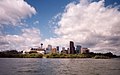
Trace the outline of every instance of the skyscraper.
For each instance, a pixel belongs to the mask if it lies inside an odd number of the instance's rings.
[[[76,52],[77,54],[81,53],[81,47],[82,46],[78,45],[76,47]]]
[[[74,43],[73,41],[70,41],[70,54],[75,54],[75,50]]]
[[[48,45],[47,49],[46,47],[46,52],[47,54],[51,52],[52,48],[52,45]]]
[[[59,53],[59,46],[57,46],[56,49],[57,49],[57,53]]]
[[[48,45],[48,50],[52,50],[52,45]]]

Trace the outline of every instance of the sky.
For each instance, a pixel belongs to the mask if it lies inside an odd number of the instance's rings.
[[[39,47],[42,42],[45,49],[49,43],[50,44],[54,47],[56,46],[65,47],[69,47],[69,41],[74,41],[75,45],[81,45],[82,47],[86,47],[90,49],[93,52],[99,52],[103,53],[107,52],[111,52],[117,55],[120,55],[120,1],[118,0],[0,0],[0,49],[1,51],[13,49],[20,50],[26,50],[32,47]]]

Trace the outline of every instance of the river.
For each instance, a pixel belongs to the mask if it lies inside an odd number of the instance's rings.
[[[0,58],[0,75],[120,75],[120,59],[117,58],[113,59],[87,59],[89,58],[83,59],[60,59],[56,58],[56,59],[38,58]]]

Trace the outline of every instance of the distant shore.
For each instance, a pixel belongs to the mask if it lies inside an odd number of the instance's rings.
[[[0,52],[0,58],[87,58],[100,59],[107,59],[116,58],[120,58],[120,56],[113,55],[112,53],[104,53],[106,54],[99,53],[95,53],[81,54],[69,54],[57,53],[43,54],[34,53],[26,54],[19,53],[15,51],[10,52],[8,51],[6,52]]]

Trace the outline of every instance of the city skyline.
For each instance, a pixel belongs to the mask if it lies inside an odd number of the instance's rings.
[[[63,47],[69,47],[69,41],[71,40],[75,42],[75,46],[78,45],[89,48],[94,52],[98,52],[102,53],[111,52],[117,55],[120,55],[120,29],[119,31],[120,25],[120,9],[119,4],[120,6],[120,1],[118,0],[49,0],[11,0],[13,1],[7,0],[1,0],[0,3],[0,50],[4,51],[5,50],[13,49],[20,50],[25,50],[25,49],[37,46],[41,46],[42,47],[41,43],[44,43],[43,47],[47,47],[48,43],[54,47],[58,46]]]
[[[35,52],[43,54],[49,54],[53,53],[54,55],[54,53],[61,54],[86,54],[93,53],[95,52],[91,52],[88,48],[85,48],[80,45],[76,45],[75,47],[74,42],[75,41],[69,41],[69,47],[65,48],[67,47],[62,47],[60,48],[59,46],[53,47],[52,45],[48,44],[48,46],[44,48],[42,46],[45,44],[41,43],[41,48],[40,46],[38,47],[33,47],[27,50],[23,50],[22,53],[24,54],[29,53],[27,54],[32,53],[37,53]],[[110,51],[110,53],[111,53],[111,52]]]

